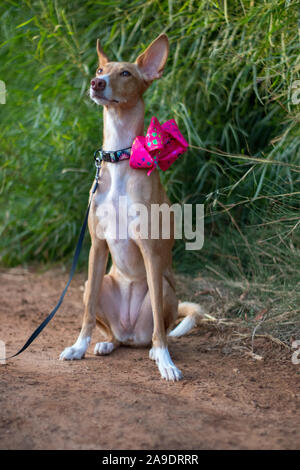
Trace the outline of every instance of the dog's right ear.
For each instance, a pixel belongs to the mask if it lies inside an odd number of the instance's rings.
[[[138,66],[143,75],[146,82],[150,83],[156,79],[161,78],[165,64],[167,60],[169,49],[169,45],[168,38],[166,34],[162,34],[156,38],[141,55],[139,55],[135,62]]]
[[[100,42],[98,38],[97,40],[97,45],[96,47],[99,61],[99,65],[103,67],[109,60],[107,56],[104,52],[100,44]]]

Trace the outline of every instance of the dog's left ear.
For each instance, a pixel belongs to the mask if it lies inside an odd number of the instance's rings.
[[[168,38],[166,34],[161,34],[155,39],[141,55],[139,55],[135,62],[138,66],[143,75],[144,79],[148,82],[152,82],[153,80],[161,78],[165,64],[167,60],[169,49],[169,43]]]
[[[97,48],[96,46],[99,61],[99,65],[103,67],[109,60],[108,57],[104,52],[100,44],[100,42],[98,38],[97,40]]]

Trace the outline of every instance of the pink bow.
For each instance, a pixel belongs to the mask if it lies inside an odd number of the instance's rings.
[[[172,163],[183,153],[187,150],[188,144],[180,132],[174,119],[167,121],[161,125],[160,124],[156,117],[152,117],[146,136],[137,136],[133,143],[130,158],[130,166],[135,169],[144,168],[149,169],[148,177],[157,165],[163,171],[167,170]]]

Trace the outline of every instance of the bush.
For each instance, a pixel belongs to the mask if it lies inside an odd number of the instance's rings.
[[[297,24],[297,10],[299,2],[285,0],[265,1],[215,2],[203,0],[177,1],[94,1],[81,2],[70,0],[50,1],[25,0],[18,2],[1,1],[0,79],[7,85],[7,103],[0,106],[1,125],[1,263],[8,266],[31,261],[51,262],[70,259],[87,203],[88,193],[94,174],[93,151],[101,145],[102,113],[88,98],[87,91],[97,63],[95,44],[98,36],[111,60],[133,60],[161,32],[167,32],[172,46],[163,79],[152,85],[146,95],[146,126],[153,114],[162,121],[174,116],[191,145],[187,154],[179,159],[162,178],[172,200],[206,204],[206,238],[204,248],[199,252],[185,252],[183,243],[177,243],[174,252],[177,269],[192,272],[207,269],[221,276],[271,283],[273,292],[284,286],[290,292],[296,292],[299,275],[299,189],[300,173],[299,106],[292,103],[293,85],[299,77],[299,40]]]

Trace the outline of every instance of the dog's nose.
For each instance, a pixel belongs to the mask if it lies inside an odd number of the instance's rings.
[[[103,79],[97,78],[97,77],[91,80],[91,86],[93,90],[101,90],[101,91],[105,89],[106,85],[106,81]]]

